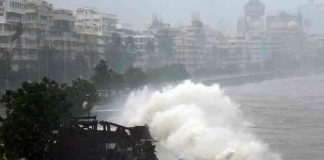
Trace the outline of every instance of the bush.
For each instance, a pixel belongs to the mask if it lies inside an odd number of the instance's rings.
[[[152,70],[147,73],[148,78],[150,83],[154,84],[159,83],[167,83],[181,81],[185,80],[189,78],[190,78],[190,74],[187,71],[183,65],[177,64],[171,64],[173,65],[164,66],[164,67]]]
[[[74,81],[72,86],[60,85],[54,81],[45,78],[39,83],[30,83],[24,82],[21,88],[15,91],[7,91],[2,97],[0,101],[6,108],[6,118],[1,118],[0,135],[1,146],[0,147],[0,159],[19,159],[23,158],[30,159],[48,159],[48,155],[54,143],[55,138],[54,131],[58,129],[60,123],[71,118],[72,114],[78,114],[84,112],[81,107],[85,96],[89,95],[87,99],[90,105],[89,110],[91,109],[92,104],[96,102],[97,98],[95,94],[96,92],[92,84],[83,80],[78,80]]]

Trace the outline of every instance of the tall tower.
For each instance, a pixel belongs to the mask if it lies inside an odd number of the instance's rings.
[[[245,28],[247,32],[256,31],[262,31],[264,28],[264,22],[265,8],[266,8],[264,3],[263,3],[259,0],[249,0],[249,2],[244,6],[245,16]]]

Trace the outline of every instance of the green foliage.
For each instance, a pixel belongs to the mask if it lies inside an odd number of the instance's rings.
[[[116,73],[110,69],[105,60],[101,60],[94,70],[95,74],[93,75],[92,79],[97,89],[104,90],[122,90],[127,88],[132,89],[138,88],[143,86],[147,84],[153,84],[170,83],[185,80],[190,78],[190,74],[189,74],[184,66],[179,64],[174,64],[162,67],[163,68],[154,69],[145,73],[142,69],[138,68],[128,67],[124,74],[120,74]]]
[[[123,78],[122,75],[115,72],[111,69],[105,60],[100,60],[100,62],[95,66],[94,70],[94,74],[92,77],[92,79],[96,88],[99,89],[116,89],[121,87],[123,82]]]
[[[47,46],[45,46],[41,48],[39,56],[39,64],[36,64],[40,66],[39,70],[38,67],[39,66],[34,66],[33,69],[34,70],[38,71],[40,75],[45,76],[49,78],[59,82],[63,82],[64,80],[63,74],[64,66],[66,64],[62,64],[66,61],[62,58],[64,58],[61,53],[59,53],[54,49]]]
[[[79,116],[84,115],[88,112],[92,110],[93,106],[98,100],[98,98],[96,94],[96,90],[93,84],[85,80],[78,79],[72,82],[72,86],[63,86],[63,87],[67,94],[67,102],[72,105],[70,109],[70,112],[75,116]],[[88,104],[88,108],[84,110],[82,107],[83,102],[84,102],[87,101],[89,105]]]
[[[125,42],[125,46],[127,50],[128,53],[134,53],[136,51],[136,47],[134,39],[132,36],[130,36],[126,38]]]
[[[108,85],[109,89],[115,90],[119,90],[123,89],[124,85],[124,79],[123,74],[121,74],[113,72],[111,77],[109,78],[107,82],[107,87]]]
[[[153,43],[150,39],[145,45],[145,50],[147,54],[153,54],[155,51],[155,46],[154,41]]]
[[[92,80],[94,83],[96,88],[100,88],[102,89],[107,87],[107,82],[110,78],[112,74],[113,71],[110,69],[106,61],[104,60],[100,60],[98,64],[95,66],[94,71],[94,75],[92,76]]]
[[[45,76],[58,82],[70,82],[75,79],[82,77],[87,78],[90,76],[86,74],[89,73],[91,69],[86,59],[87,58],[85,55],[79,54],[74,58],[76,59],[65,57],[62,55],[67,53],[61,53],[53,48],[52,48],[48,46],[43,46],[40,51],[38,64],[33,64],[37,66],[34,67],[37,72],[39,72],[37,76],[36,77],[40,76],[41,77]]]
[[[161,68],[152,70],[147,73],[148,79],[149,77],[149,82],[153,84],[160,83],[167,83],[179,81],[185,80],[189,78],[190,78],[190,74],[188,73],[183,65],[177,64],[173,64],[171,65],[165,66]]]
[[[237,65],[228,65],[228,67],[227,65],[223,71],[226,73],[232,74],[236,74],[241,72],[241,68]]]
[[[86,79],[90,77],[90,72],[92,68],[87,60],[89,57],[81,54],[77,54],[75,58],[69,57],[64,58],[63,53],[53,48],[48,46],[42,46],[36,54],[38,54],[38,61],[17,61],[11,62],[9,53],[5,53],[8,51],[4,49],[0,49],[0,54],[4,53],[2,57],[0,55],[0,78],[4,80],[8,78],[9,80],[9,88],[11,89],[18,88],[22,82],[27,81],[41,81],[41,77],[47,77],[59,83],[63,83],[70,82],[77,78],[84,78]],[[5,88],[5,83],[0,81],[0,87]],[[10,67],[12,66],[18,66],[16,67]],[[66,55],[68,53],[64,53]]]
[[[9,68],[7,64],[8,64],[6,60],[4,60],[0,59],[0,79],[6,79],[7,72]]]
[[[132,37],[128,37],[126,40],[125,44],[122,43],[122,39],[119,34],[115,33],[113,33],[112,36],[112,41],[108,46],[108,53],[109,59],[114,60],[112,61],[111,62],[111,69],[118,73],[123,73],[127,68],[127,67],[131,65],[134,60],[135,59],[133,54],[132,54],[135,50],[135,45],[134,41]]]
[[[97,100],[96,91],[91,83],[84,80],[78,80],[74,81],[72,86],[60,85],[54,81],[45,78],[39,83],[23,83],[21,88],[15,91],[7,91],[2,97],[0,102],[6,106],[6,118],[2,120],[0,128],[0,139],[1,143],[0,152],[0,160],[4,157],[7,159],[18,159],[22,158],[31,159],[47,159],[50,151],[54,143],[55,137],[53,131],[57,130],[59,123],[69,119],[73,115],[84,112],[84,110],[80,107],[85,100],[89,102],[90,109]]]
[[[124,82],[127,87],[132,89],[140,87],[146,84],[147,82],[147,78],[145,72],[141,69],[137,68],[129,67],[126,71],[124,75]]]
[[[15,32],[13,36],[11,37],[11,41],[14,41],[20,38],[24,31],[24,27],[22,23],[20,21],[14,28]]]
[[[71,112],[67,112],[71,106],[66,100],[66,92],[55,82],[44,78],[41,83],[23,83],[22,87],[16,91],[7,91],[0,101],[7,107],[7,116],[3,121],[0,130],[0,138],[4,148],[4,153],[7,159],[18,159],[24,157],[28,159],[46,159],[54,139],[53,131],[57,128],[59,121],[63,120],[69,117]]]
[[[171,32],[167,29],[161,29],[163,30],[159,30],[157,37],[158,47],[157,45],[159,52],[160,52],[172,58],[172,57],[175,52],[174,47],[175,45],[174,38]]]

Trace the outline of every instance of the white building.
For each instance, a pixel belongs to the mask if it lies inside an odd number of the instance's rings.
[[[276,67],[283,68],[293,68],[297,67],[301,64],[302,58],[304,54],[306,41],[306,37],[303,31],[302,20],[302,16],[298,14],[291,13],[285,12],[276,12],[271,14],[267,15],[267,30],[266,34],[267,40],[271,45],[271,49],[272,59]]]
[[[314,67],[323,66],[324,54],[324,34],[317,34],[315,35],[311,35],[307,37],[307,42],[305,52],[304,61],[305,59],[304,65],[308,67]]]
[[[244,11],[245,15],[239,19],[238,28],[239,33],[242,34],[255,34],[260,32],[264,32],[264,22],[265,8],[265,4],[263,3],[259,0],[249,0],[249,2],[248,3],[244,5]]]
[[[76,28],[76,32],[81,35],[84,36],[86,43],[86,50],[89,52],[95,52],[96,55],[100,57],[97,58],[103,59],[107,59],[106,55],[107,51],[107,44],[109,44],[112,33],[116,32],[117,16],[112,14],[98,12],[96,9],[85,7],[87,8],[81,8],[77,9],[76,14],[76,21],[75,26]],[[92,62],[93,66],[96,62]]]
[[[13,28],[19,23],[17,22],[22,22],[24,17],[25,12],[24,11],[24,4],[25,4],[23,0],[1,0],[0,3],[0,48],[10,48],[14,47],[11,43],[11,37],[14,33]],[[4,57],[5,52],[0,52],[0,57]]]
[[[205,68],[206,63],[205,59],[207,55],[207,41],[206,28],[200,20],[200,19],[199,15],[193,15],[192,19],[191,24],[190,26],[181,27],[179,28],[175,38],[176,54],[175,59],[175,63],[182,64],[183,64],[190,73],[193,73],[198,70]]]
[[[25,14],[24,10],[24,6],[25,2],[24,0],[3,0],[1,1],[0,2],[0,7],[1,5],[0,14],[0,23],[14,23],[21,22],[23,19],[24,14]]]
[[[239,61],[238,65],[244,70],[246,69],[251,71],[259,69],[263,67],[268,59],[268,51],[266,47],[267,43],[265,35],[266,30],[265,25],[265,4],[259,0],[250,0],[244,7],[245,15],[239,18],[237,27],[238,36],[234,38],[237,44],[240,49],[239,50],[243,56],[238,56]]]
[[[108,36],[112,34],[112,33],[116,31],[117,17],[116,15],[106,13],[102,13],[92,8],[78,8],[76,12],[76,19],[77,17],[76,26],[78,33],[84,34],[88,34],[102,36]]]
[[[48,44],[48,42],[45,37],[47,37],[49,33],[51,18],[52,5],[46,1],[40,0],[2,0],[0,3],[0,47],[10,51],[10,54],[14,56],[12,56],[13,60],[23,61],[28,60],[37,60],[37,50]],[[22,23],[24,28],[23,34],[19,40],[13,41],[12,42],[11,38],[15,32],[15,28],[18,23]]]
[[[41,0],[27,0],[25,1],[24,10],[25,11],[23,23],[24,27],[24,33],[22,36],[23,41],[23,45],[24,51],[23,49],[22,55],[16,54],[18,56],[23,56],[17,59],[21,59],[23,57],[27,58],[24,60],[32,60],[30,59],[37,60],[38,58],[38,50],[39,50],[45,46],[48,46],[48,42],[47,37],[49,36],[50,26],[52,15],[51,15],[53,8],[52,4],[48,3],[47,1]]]
[[[64,9],[55,9],[52,13],[52,20],[51,24],[50,35],[48,38],[50,42],[50,46],[54,48],[57,51],[63,54],[64,54],[65,58],[75,59],[77,55],[82,54],[86,54],[84,36],[81,35],[76,33],[75,28],[75,23],[76,19],[74,15],[73,16],[73,11]]]
[[[152,64],[157,55],[156,54],[156,41],[155,37],[151,34],[147,33],[141,33],[139,34],[138,34],[133,37],[134,39],[136,50],[136,55],[134,64],[134,67],[141,68],[145,70],[150,69],[150,67],[151,67],[155,66]]]

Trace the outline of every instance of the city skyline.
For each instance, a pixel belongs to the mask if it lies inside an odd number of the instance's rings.
[[[154,2],[149,0],[139,0],[135,3],[129,0],[121,0],[117,1],[113,0],[105,1],[107,0],[96,0],[92,1],[84,0],[71,0],[67,1],[61,0],[48,0],[53,4],[55,8],[65,8],[74,10],[80,7],[94,7],[101,11],[116,14],[122,23],[129,23],[133,25],[135,29],[144,29],[150,24],[153,13],[160,16],[166,21],[174,25],[186,25],[189,23],[192,13],[199,13],[203,22],[212,27],[227,33],[236,33],[236,28],[237,18],[243,15],[243,6],[249,0],[192,0],[188,1],[182,0],[177,0],[176,2],[169,0],[154,0]],[[280,0],[262,0],[267,6],[266,12],[269,12],[277,10],[281,10],[296,11],[298,7],[307,4],[308,0],[286,0],[283,2]]]

